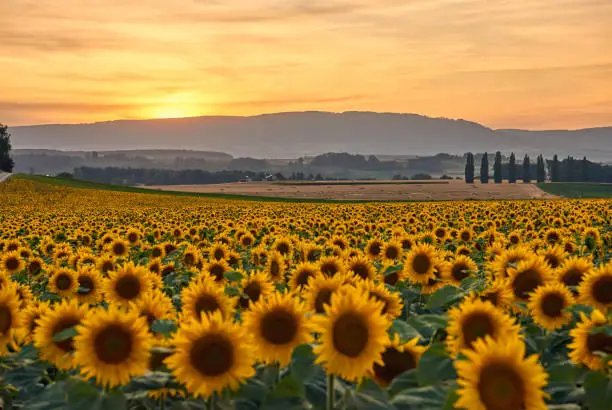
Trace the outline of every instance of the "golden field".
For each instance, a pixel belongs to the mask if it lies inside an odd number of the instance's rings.
[[[16,179],[0,184],[0,395],[5,406],[29,409],[79,408],[118,409],[568,409],[609,410],[612,381],[612,265],[610,261],[612,202],[605,200],[570,200],[320,204],[214,199],[65,188]]]

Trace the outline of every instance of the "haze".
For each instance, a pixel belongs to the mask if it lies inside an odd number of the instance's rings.
[[[535,129],[580,128],[612,125],[612,3],[608,0],[488,0],[399,0],[323,1],[269,0],[247,1],[183,0],[179,1],[69,0],[29,0],[4,0],[0,1],[0,119],[11,126],[48,123],[81,123],[107,120],[219,115],[242,115],[299,110],[414,112],[436,117],[465,118],[495,128],[524,128]]]

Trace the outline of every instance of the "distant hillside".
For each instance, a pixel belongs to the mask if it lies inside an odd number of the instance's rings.
[[[16,127],[10,128],[15,148],[40,148],[82,150],[119,150],[178,149],[220,151],[236,156],[263,158],[294,158],[328,152],[346,152],[383,155],[427,155],[443,152],[461,154],[470,151],[476,152],[501,150],[549,156],[553,154],[581,156],[586,155],[595,161],[609,161],[612,157],[612,127],[567,131],[494,130],[470,121],[428,117],[414,114],[359,112],[332,113],[326,112],[292,112],[245,117],[213,116],[178,119],[128,120],[72,125],[47,125]]]

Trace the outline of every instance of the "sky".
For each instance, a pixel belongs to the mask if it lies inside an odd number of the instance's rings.
[[[162,118],[207,115],[254,115],[262,113],[315,110],[403,112],[471,120],[493,128],[569,129],[612,125],[612,0],[151,0],[0,0],[0,121],[11,126],[50,123],[83,123],[119,119]]]

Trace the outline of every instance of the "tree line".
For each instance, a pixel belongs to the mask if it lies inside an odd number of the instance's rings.
[[[494,156],[493,175],[490,175],[489,155],[485,152],[481,157],[480,168],[478,178],[481,183],[488,183],[492,177],[494,183],[502,183],[505,179],[510,183],[521,181],[528,183],[535,181],[541,183],[548,180],[552,182],[612,182],[612,166],[591,162],[585,157],[579,161],[570,156],[560,161],[557,154],[551,160],[545,160],[541,154],[537,157],[535,165],[531,160],[529,155],[525,155],[521,164],[517,163],[515,154],[511,153],[508,162],[504,164],[501,152],[497,151]],[[466,183],[474,183],[476,178],[475,171],[475,156],[471,153],[466,153],[465,178]]]
[[[14,162],[11,156],[10,152],[12,148],[10,140],[10,136],[11,136],[8,132],[8,127],[0,122],[0,171],[5,172],[12,172],[14,167]]]

